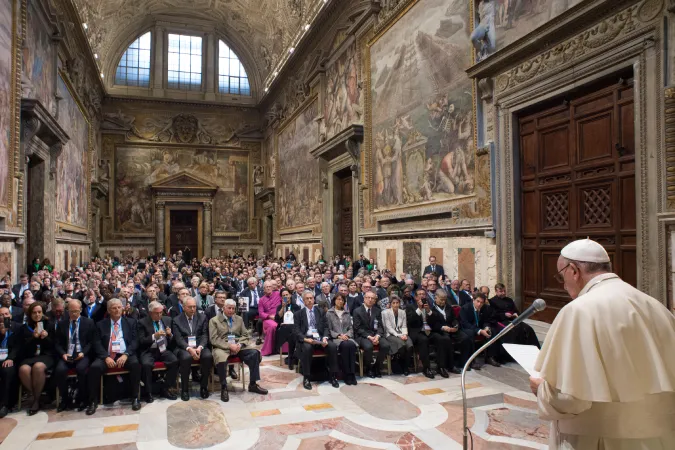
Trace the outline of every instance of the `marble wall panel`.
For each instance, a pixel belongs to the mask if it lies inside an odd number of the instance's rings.
[[[53,263],[56,270],[65,270],[71,267],[72,264],[80,265],[89,261],[91,257],[91,247],[87,244],[75,244],[59,242],[57,240],[56,247],[56,259]],[[101,253],[103,252],[99,249]]]
[[[377,264],[378,255],[378,251],[376,248],[372,248],[368,250],[367,255],[368,253],[368,258],[374,262],[374,264]]]
[[[472,248],[460,248],[458,251],[458,280],[467,279],[471,285],[472,289],[475,285],[476,275],[476,249]]]
[[[418,242],[403,242],[403,271],[406,273],[410,273],[417,282],[421,281],[422,269],[422,247],[421,242],[417,241]]]
[[[443,265],[443,248],[430,248],[429,251],[429,258],[433,255],[436,259],[437,264]],[[422,262],[425,266],[428,259],[424,261]]]
[[[397,267],[396,263],[397,259],[397,254],[396,249],[387,249],[386,252],[386,268],[390,270],[392,273],[396,274],[397,272]]]
[[[13,279],[13,271],[12,256],[12,252],[0,252],[0,279],[4,278],[5,276],[9,276],[10,281],[14,280]]]

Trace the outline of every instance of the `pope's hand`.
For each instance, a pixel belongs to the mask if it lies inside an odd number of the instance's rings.
[[[531,390],[536,397],[538,390],[539,386],[545,381],[541,378],[537,377],[531,377],[529,378],[530,382],[530,386]]]

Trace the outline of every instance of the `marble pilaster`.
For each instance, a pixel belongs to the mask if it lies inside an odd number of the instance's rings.
[[[155,228],[156,250],[157,254],[165,252],[164,238],[165,230],[165,202],[161,201],[157,201],[155,205],[156,210],[155,213],[156,221]]]
[[[208,201],[203,203],[204,207],[204,216],[203,231],[204,235],[203,238],[204,254],[203,256],[207,257],[211,257],[212,249],[212,202]]]

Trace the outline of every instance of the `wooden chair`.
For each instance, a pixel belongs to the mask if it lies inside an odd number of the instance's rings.
[[[242,388],[245,392],[246,390],[245,371],[244,364],[240,357],[235,355],[236,356],[230,356],[227,361],[227,364],[234,364],[238,365],[239,369],[239,375],[241,379],[242,383]]]
[[[68,370],[67,374],[67,378],[76,378],[77,376],[76,369],[72,368]],[[60,394],[61,394],[57,386],[56,391],[56,406],[58,409],[60,402]],[[19,398],[19,402],[21,401]]]
[[[104,388],[103,384],[104,380],[104,377],[109,376],[115,376],[119,375],[128,374],[129,372],[128,370],[124,369],[111,368],[107,368],[106,372],[103,373],[101,377],[100,388],[100,404],[103,404],[103,396]],[[153,372],[165,371],[167,366],[162,362],[154,362]]]
[[[363,358],[363,349],[359,347],[358,355],[359,359],[359,369],[360,377],[363,377],[364,375],[363,369],[364,365]],[[392,374],[391,363],[391,356],[386,354],[386,359],[388,376]],[[375,345],[373,351],[375,353],[379,353],[379,345]]]

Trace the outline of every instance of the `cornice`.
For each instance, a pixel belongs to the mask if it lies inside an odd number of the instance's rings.
[[[471,78],[483,79],[494,76],[507,70],[530,58],[534,54],[539,54],[553,47],[557,44],[588,28],[601,19],[619,11],[628,4],[639,3],[635,0],[590,0],[582,2],[566,11],[528,34],[494,53],[466,70],[467,75]]]
[[[363,142],[364,130],[363,125],[353,124],[340,132],[324,143],[309,152],[310,154],[316,158],[320,158],[329,161],[334,160],[348,151],[347,143],[350,141]]]

